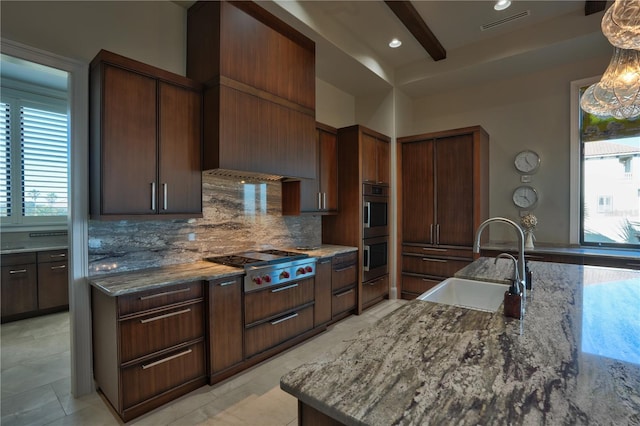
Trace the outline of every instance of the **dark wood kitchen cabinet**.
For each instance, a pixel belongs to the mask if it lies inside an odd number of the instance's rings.
[[[401,293],[403,298],[413,298],[472,262],[474,257],[472,250],[476,230],[480,223],[488,217],[489,136],[480,126],[399,138],[398,169],[400,178],[399,201],[401,208],[400,224],[402,248],[398,261],[402,266],[402,286]]]
[[[63,309],[67,309],[69,304],[68,291],[69,287],[68,270],[68,250],[59,250],[43,251],[37,253],[38,270],[38,309],[43,310],[58,308]]]
[[[342,254],[335,255],[332,260],[332,278],[331,282],[332,296],[332,320],[336,321],[345,317],[353,313],[357,306],[358,284],[358,252],[350,252]]]
[[[314,278],[310,278],[277,286],[269,287],[262,290],[245,294],[245,332],[245,358],[250,358],[313,329],[314,325]]]
[[[330,322],[332,318],[332,257],[326,258],[318,259],[316,266],[315,285],[315,294],[314,299],[315,303],[314,310],[314,326],[317,327]]]
[[[195,389],[206,383],[205,313],[203,283],[196,281],[113,297],[92,286],[93,365],[96,384],[117,413],[125,422]]]
[[[337,157],[338,167],[338,202],[339,210],[336,215],[327,215],[322,217],[322,243],[357,247],[356,276],[356,287],[351,291],[347,289],[334,295],[336,309],[348,309],[351,299],[355,300],[355,311],[358,315],[371,304],[363,304],[364,262],[364,208],[365,204],[363,187],[365,183],[389,182],[389,149],[390,137],[360,125],[356,125],[338,129],[337,136],[338,153]],[[389,249],[385,256],[378,261],[388,264]],[[384,188],[384,194],[388,193],[388,183],[381,183],[379,186]],[[386,239],[388,248],[388,235],[379,234],[381,238]],[[390,213],[387,206],[386,212],[388,218]],[[388,295],[388,290],[384,293]]]
[[[201,186],[202,154],[202,87],[199,83],[178,75],[102,50],[90,64],[90,209],[92,218],[102,219],[135,218],[181,218],[202,217]]]
[[[38,306],[37,291],[37,272],[36,253],[18,253],[14,254],[6,254],[2,255],[2,268],[1,297],[2,321],[24,314],[36,311]]]
[[[381,138],[375,135],[363,131],[361,135],[362,141],[362,180],[365,182],[380,184],[389,184],[390,180],[390,148],[388,138]]]
[[[316,179],[315,122],[315,43],[253,2],[199,1],[189,8],[187,16],[187,75],[205,85],[204,102],[204,170],[229,170],[245,172],[251,175],[296,177]]]
[[[306,179],[282,182],[282,215],[317,214],[336,214],[338,207],[337,199],[338,195],[337,174],[337,140],[336,129],[320,123],[316,123],[316,145],[318,161],[317,165],[318,175],[316,179]]]
[[[242,277],[238,276],[209,281],[208,286],[208,308],[207,321],[208,325],[210,366],[209,364],[210,385],[214,383],[219,376],[226,376],[226,371],[243,362],[243,340]]]

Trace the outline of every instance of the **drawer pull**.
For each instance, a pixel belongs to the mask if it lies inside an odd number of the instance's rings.
[[[183,314],[191,312],[190,308],[179,311],[177,311],[165,314],[150,318],[140,320],[140,323],[143,324],[174,316]]]
[[[323,260],[316,262],[319,264],[326,264],[331,263],[331,259],[325,259],[327,260]]]
[[[351,266],[347,266],[343,268],[333,270],[336,272],[342,272],[350,269],[355,268],[355,265],[349,265]]]
[[[423,247],[422,249],[425,251],[431,251],[446,252],[447,250],[448,249],[437,248],[433,248]]]
[[[160,360],[153,362],[149,364],[143,364],[142,367],[143,370],[150,368],[169,361],[179,357],[190,354],[192,351],[192,349],[188,349],[188,350],[178,353]]]
[[[50,268],[51,270],[64,269],[66,268],[66,265],[59,265],[57,266],[53,266]]]
[[[343,296],[351,293],[354,292],[354,289],[350,289],[342,293],[334,295],[336,296],[334,297],[341,297]]]
[[[49,255],[50,258],[62,258],[66,257],[66,254],[64,253],[60,253],[62,254]]]
[[[20,270],[10,270],[9,273],[12,274],[26,273],[27,271],[26,269],[22,269]]]
[[[182,288],[184,289],[179,289],[177,290],[160,293],[144,296],[139,297],[139,300],[147,300],[159,297],[161,297],[190,291],[190,288]]]
[[[447,261],[448,260],[440,259],[422,258],[423,261],[434,262],[446,263]]]
[[[221,287],[223,287],[235,284],[237,282],[235,281],[226,281],[228,282],[224,282],[217,284]]]
[[[271,289],[271,293],[274,293],[290,289],[298,287],[299,284],[297,283],[291,285],[279,288],[272,290]]]
[[[628,266],[635,267],[640,267],[640,263],[635,263],[629,262],[625,264]]]
[[[384,280],[384,278],[379,278],[379,279],[366,283],[370,286],[373,286],[380,282]]]
[[[290,315],[280,319],[270,322],[271,325],[276,325],[283,322],[294,318],[298,316],[298,313],[294,313]]]

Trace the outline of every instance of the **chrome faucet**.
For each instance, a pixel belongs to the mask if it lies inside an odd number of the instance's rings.
[[[514,276],[513,281],[515,288],[517,291],[519,293],[526,290],[520,288],[520,282],[518,270],[518,266],[517,259],[512,255],[508,253],[500,253],[495,259],[494,261],[494,265],[497,264],[497,260],[500,258],[507,258],[512,260],[513,261],[514,271]]]
[[[504,223],[512,226],[516,230],[519,244],[518,251],[518,257],[516,271],[516,275],[519,286],[523,293],[523,296],[526,296],[526,285],[524,280],[526,276],[525,267],[524,245],[525,239],[524,234],[520,226],[513,221],[509,219],[501,217],[494,217],[486,220],[480,224],[476,233],[475,242],[473,248],[474,253],[480,253],[480,238],[483,231],[490,223]]]

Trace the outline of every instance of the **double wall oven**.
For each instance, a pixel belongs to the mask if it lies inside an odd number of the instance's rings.
[[[388,257],[389,213],[388,186],[365,183],[363,185],[363,282],[371,280],[384,275],[388,273]]]

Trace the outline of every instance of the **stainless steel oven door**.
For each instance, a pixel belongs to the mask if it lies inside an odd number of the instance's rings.
[[[363,199],[363,238],[369,238],[389,235],[388,228],[388,197],[373,197],[365,196]]]
[[[378,238],[363,239],[363,282],[382,276],[388,273],[388,237],[376,237]]]

